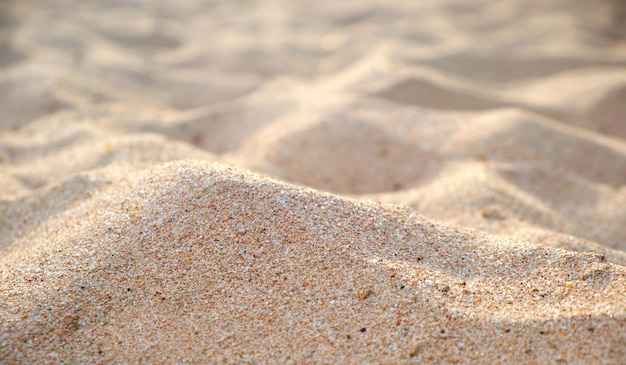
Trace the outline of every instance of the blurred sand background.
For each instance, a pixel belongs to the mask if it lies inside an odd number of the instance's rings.
[[[626,7],[619,1],[546,0],[464,1],[147,1],[8,0],[0,2],[0,363],[177,363],[220,362],[252,363],[415,362],[466,363],[626,363]]]

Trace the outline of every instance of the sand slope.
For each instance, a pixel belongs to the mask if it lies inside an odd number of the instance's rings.
[[[557,1],[397,1],[300,2],[278,1],[139,1],[131,2],[23,1],[0,3],[0,363],[288,363],[626,363],[626,50],[623,6],[616,2]]]
[[[177,359],[247,361],[266,359],[304,361],[438,359],[492,359],[545,362],[549,359],[596,361],[623,357],[626,269],[606,263],[601,255],[568,253],[525,244],[513,244],[473,231],[433,223],[404,208],[355,201],[281,184],[240,170],[191,161],[168,164],[137,173],[89,198],[21,238],[2,257],[5,328],[5,346],[20,351],[7,356],[12,360],[37,357],[95,362],[102,360],[158,362]]]

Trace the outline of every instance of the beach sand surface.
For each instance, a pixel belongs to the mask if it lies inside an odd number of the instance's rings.
[[[271,1],[143,0],[119,2],[9,0],[0,3],[0,364],[41,363],[262,363],[626,364],[626,6],[617,1],[548,0],[464,1]]]

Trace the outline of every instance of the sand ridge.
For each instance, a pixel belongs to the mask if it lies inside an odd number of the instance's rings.
[[[283,184],[220,165],[186,161],[163,165],[132,175],[110,194],[97,194],[46,225],[46,230],[31,233],[46,242],[41,248],[21,244],[4,255],[3,291],[7,295],[9,348],[23,342],[43,342],[41,347],[25,347],[24,358],[39,356],[53,360],[44,343],[60,343],[65,352],[55,354],[61,358],[104,359],[122,361],[159,361],[194,354],[195,358],[232,361],[272,358],[278,361],[330,361],[348,355],[354,359],[386,360],[436,357],[440,359],[498,357],[501,342],[490,336],[497,331],[519,349],[513,353],[519,361],[553,358],[594,361],[603,356],[621,356],[619,322],[608,318],[622,309],[626,275],[624,268],[605,263],[602,255],[566,253],[524,244],[507,245],[481,233],[430,222],[406,208],[347,200]],[[31,301],[49,304],[44,308],[25,307]],[[593,354],[579,348],[579,341],[588,342]],[[154,353],[152,347],[157,344],[169,346]],[[559,334],[566,330],[576,341]],[[578,301],[580,296],[601,300]],[[487,268],[483,260],[488,257],[491,263]]]

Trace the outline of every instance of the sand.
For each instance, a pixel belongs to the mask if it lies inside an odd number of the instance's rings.
[[[626,364],[626,48],[625,7],[616,1],[395,1],[301,2],[285,1],[167,1],[103,2],[11,0],[0,3],[0,364],[41,363],[263,363]]]

